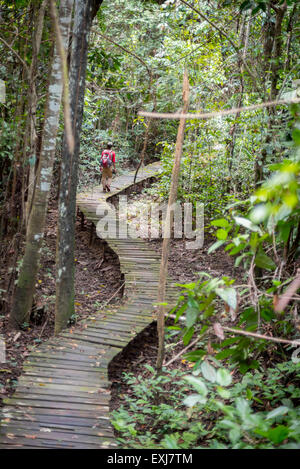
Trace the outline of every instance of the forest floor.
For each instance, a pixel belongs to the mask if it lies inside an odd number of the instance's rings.
[[[47,229],[42,251],[41,268],[38,279],[36,301],[32,313],[30,324],[24,324],[23,330],[18,332],[9,330],[6,314],[0,315],[0,329],[6,343],[7,362],[0,367],[0,400],[14,393],[18,377],[22,371],[23,362],[32,350],[54,334],[55,284],[55,264],[57,213],[57,203],[53,199],[48,210]],[[75,315],[71,318],[70,327],[75,328],[77,322],[99,311],[120,287],[122,283],[119,261],[116,255],[108,246],[106,242],[96,237],[90,238],[90,226],[86,224],[82,225],[78,216],[75,242],[76,246],[75,305]],[[209,234],[205,236],[203,248],[196,250],[185,250],[185,240],[171,240],[171,248],[169,266],[169,276],[180,284],[191,282],[198,278],[197,273],[205,271],[215,276],[232,276],[234,270],[232,258],[223,252],[215,252],[209,255],[207,253],[208,247],[215,241]],[[145,372],[145,364],[155,365],[157,346],[156,324],[152,323],[127,346],[112,362],[109,370],[112,383],[112,392],[111,409],[119,408],[123,401],[123,397],[129,390],[122,376],[123,372],[132,372],[136,375]],[[0,289],[5,289],[9,266],[4,264],[0,269]],[[161,251],[162,243],[160,239],[148,241],[151,248],[159,252]],[[167,361],[184,347],[181,343],[176,348],[172,347],[165,357]],[[173,366],[185,369],[190,365],[184,360],[175,361]],[[119,293],[111,301],[116,307],[123,301]],[[143,199],[148,196],[143,193],[134,196],[135,201]]]

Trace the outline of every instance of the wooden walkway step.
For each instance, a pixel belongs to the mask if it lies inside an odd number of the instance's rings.
[[[56,337],[50,339],[29,355],[24,364],[23,371],[13,396],[4,400],[5,405],[1,410],[0,448],[46,448],[93,449],[116,448],[113,430],[110,424],[109,415],[110,387],[108,376],[108,366],[111,360],[141,331],[155,319],[153,303],[156,301],[159,271],[159,255],[154,251],[142,239],[106,239],[111,248],[118,254],[121,270],[125,277],[125,287],[126,303],[113,312],[108,308],[79,323],[79,327],[63,331]],[[99,210],[109,210],[108,202],[116,196],[132,189],[134,172],[114,179],[109,193],[103,193],[101,187],[96,187],[90,192],[79,194],[77,202],[78,207],[88,220],[96,224],[99,220]],[[161,170],[158,162],[141,169],[136,182],[142,183],[150,178],[156,177]],[[167,290],[167,299],[171,307],[175,302],[176,288],[169,282]]]

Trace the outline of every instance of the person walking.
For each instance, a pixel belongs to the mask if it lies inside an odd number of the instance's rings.
[[[115,157],[115,153],[112,149],[113,144],[110,141],[107,145],[107,147],[102,153],[100,161],[100,169],[102,173],[102,178],[103,192],[109,192],[112,179],[112,167],[115,173],[116,172]]]

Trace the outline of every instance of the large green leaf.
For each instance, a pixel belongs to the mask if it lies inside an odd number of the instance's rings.
[[[188,307],[186,311],[186,324],[187,328],[191,328],[196,322],[198,317],[199,311],[199,309],[194,307]]]
[[[261,251],[259,252],[258,252],[255,258],[255,265],[258,267],[269,270],[274,270],[276,269],[276,265],[272,259],[262,251]]]
[[[199,378],[193,377],[195,376],[187,375],[189,376],[185,376],[184,379],[191,384],[194,388],[200,395],[205,397],[208,393],[207,387],[206,386],[204,382]]]
[[[219,368],[217,371],[216,380],[221,386],[228,386],[231,384],[232,380],[232,379],[231,375],[229,371],[223,368]]]
[[[243,226],[248,229],[252,231],[256,231],[259,232],[261,231],[260,228],[253,223],[249,219],[241,217],[234,217],[235,222],[239,225]]]
[[[216,381],[216,372],[215,368],[210,365],[207,361],[204,361],[201,365],[201,369],[203,377],[209,381],[213,383],[217,382]]]
[[[283,425],[279,425],[276,427],[271,429],[267,432],[267,436],[274,444],[278,444],[280,443],[288,437],[290,430],[289,432],[289,428]]]
[[[222,241],[227,239],[228,233],[227,231],[221,228],[216,231],[216,236],[219,240],[223,240]]]
[[[219,296],[234,310],[236,310],[237,304],[237,293],[235,289],[233,288],[228,288],[224,289],[220,288],[216,288],[215,293]]]
[[[227,220],[223,218],[224,219],[220,219],[214,220],[211,222],[211,225],[223,228],[227,228],[229,226],[229,222]]]

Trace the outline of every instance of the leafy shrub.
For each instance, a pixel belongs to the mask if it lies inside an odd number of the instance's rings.
[[[204,360],[199,369],[189,375],[177,370],[169,371],[164,369],[164,374],[155,377],[153,369],[147,365],[147,370],[151,372],[151,377],[126,375],[125,379],[130,386],[130,393],[125,397],[126,405],[114,411],[112,423],[120,435],[119,442],[123,447],[132,448],[196,449],[205,448],[218,449],[229,448],[233,449],[300,448],[300,426],[299,422],[300,408],[296,406],[299,396],[300,364],[289,362],[280,364],[263,372],[246,373],[243,378],[233,383],[232,372],[220,367],[220,363],[214,360],[214,366]]]

